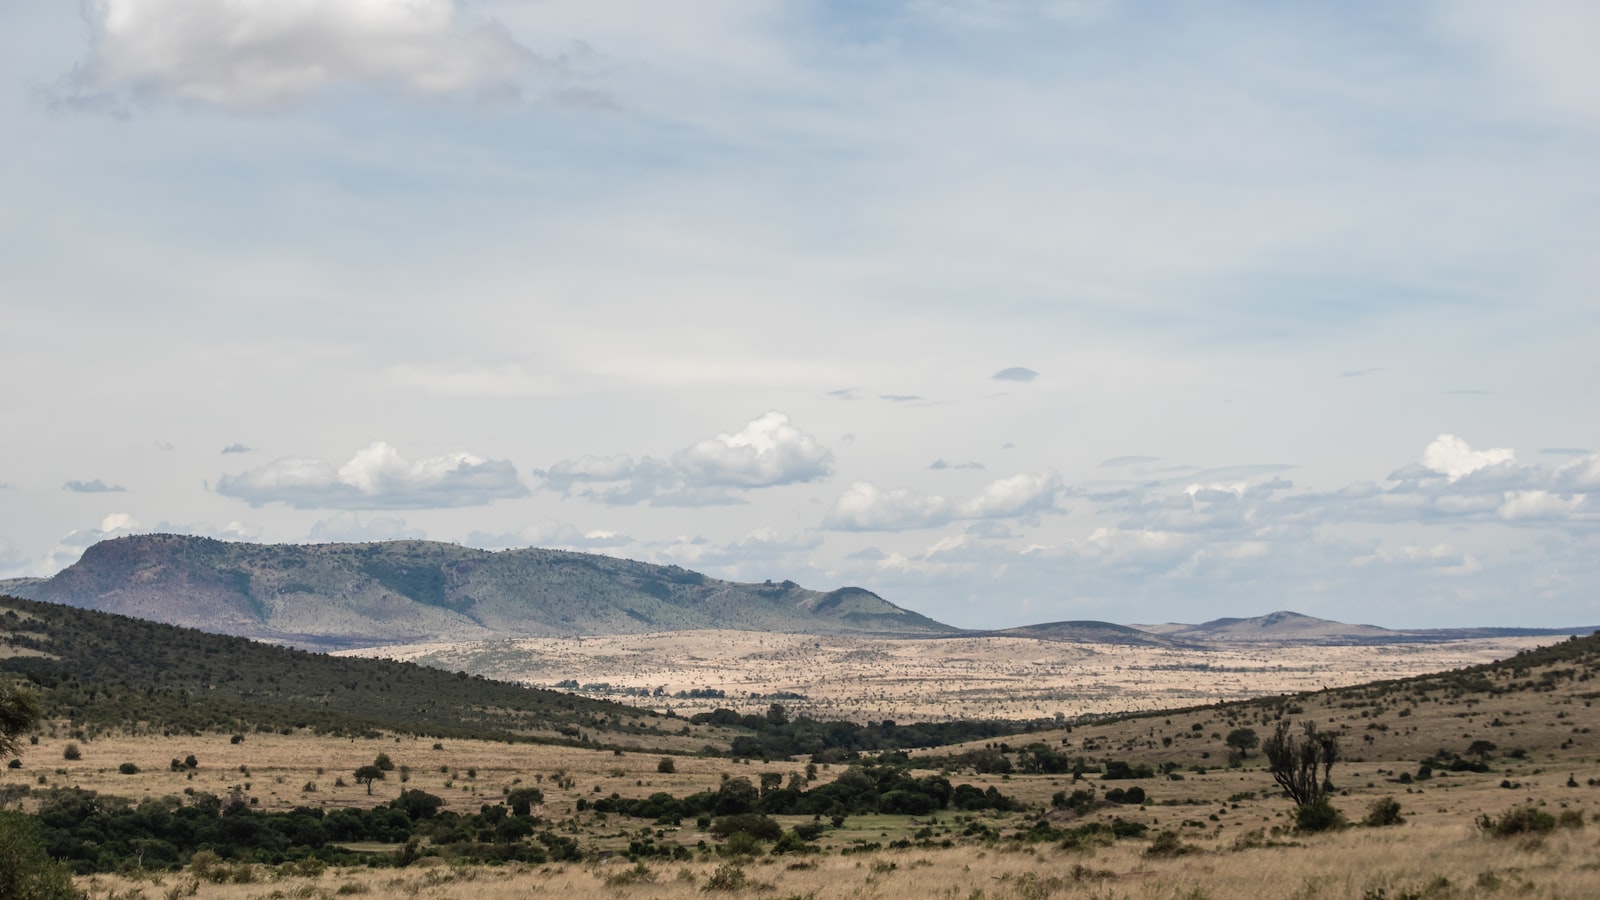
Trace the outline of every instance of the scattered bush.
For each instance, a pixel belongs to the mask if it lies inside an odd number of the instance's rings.
[[[1362,824],[1371,827],[1382,827],[1403,824],[1404,819],[1401,813],[1401,805],[1392,797],[1383,797],[1375,800],[1370,804],[1366,816],[1362,819]]]
[[[63,749],[63,759],[70,761],[76,761],[81,759],[82,755],[78,744],[69,742]]]
[[[1498,818],[1491,817],[1487,813],[1480,815],[1476,822],[1477,827],[1488,836],[1497,837],[1508,837],[1533,834],[1544,834],[1553,831],[1557,824],[1554,816],[1534,806],[1525,806],[1504,811]]]
[[[127,775],[137,774],[139,770],[138,766],[131,762],[125,762],[120,764],[118,770],[120,774]]]

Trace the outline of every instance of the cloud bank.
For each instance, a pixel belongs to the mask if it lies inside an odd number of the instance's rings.
[[[351,459],[336,467],[325,460],[299,457],[283,458],[236,475],[225,475],[217,482],[216,493],[259,506],[278,502],[300,509],[417,509],[480,506],[529,494],[511,463],[461,452],[410,462],[391,446],[380,440],[357,452]]]
[[[389,86],[414,96],[432,98],[511,89],[512,80],[535,63],[536,57],[496,23],[464,26],[451,0],[90,0],[86,11],[93,38],[92,53],[75,74],[79,89],[195,102],[236,109],[255,109],[283,105],[341,85]]]
[[[590,456],[561,461],[536,474],[542,476],[544,489],[621,505],[641,503],[690,506],[740,502],[740,492],[819,480],[832,474],[833,454],[813,436],[795,427],[784,412],[772,411],[753,420],[736,432],[722,433],[673,453],[667,461],[649,457],[635,461],[630,455]]]

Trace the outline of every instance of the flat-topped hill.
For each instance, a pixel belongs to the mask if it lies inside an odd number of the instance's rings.
[[[828,592],[806,589],[792,582],[741,583],[718,580],[690,570],[583,553],[530,548],[491,552],[438,542],[402,541],[361,544],[266,545],[175,535],[139,535],[101,542],[89,548],[78,562],[49,579],[10,582],[2,586],[13,595],[234,635],[321,648],[415,641],[637,633],[716,628],[831,634],[924,635],[956,632],[954,628],[889,603],[866,589],[847,587]]]

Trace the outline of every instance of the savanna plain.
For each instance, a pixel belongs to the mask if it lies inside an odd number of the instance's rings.
[[[311,858],[269,866],[201,852],[180,871],[140,868],[77,877],[76,885],[93,897],[686,897],[1213,898],[1600,897],[1600,748],[1595,744],[1600,646],[1584,637],[1483,666],[1481,655],[1507,655],[1518,646],[1243,648],[1214,668],[1160,654],[1134,659],[1127,648],[1063,648],[1068,658],[1141,683],[1176,672],[1153,692],[1124,685],[1131,715],[1070,715],[978,741],[898,752],[784,757],[714,755],[715,746],[564,746],[376,732],[338,737],[299,729],[187,735],[108,731],[84,740],[69,721],[46,721],[2,782],[25,809],[48,788],[77,787],[137,808],[207,792],[258,811],[359,809],[404,804],[410,791],[438,798],[438,809],[487,822],[523,818],[552,839],[546,861],[459,862],[425,842],[348,842],[367,864],[327,864]],[[864,785],[868,774],[1004,800],[870,813],[761,814],[763,799]],[[1337,739],[1338,758],[1315,779],[1333,812],[1310,821],[1274,779],[1264,746],[1280,724],[1305,747],[1308,727]],[[787,639],[768,635],[753,654],[789,671],[788,680],[737,682],[746,695],[798,690]],[[972,699],[947,672],[942,680],[907,679],[924,715]],[[748,791],[750,815],[674,814],[673,799],[733,796]],[[1253,683],[1285,693],[1159,708],[1162,698],[1224,697],[1281,665],[1286,674]],[[700,673],[673,680],[653,671],[639,685],[705,684]],[[991,662],[997,673],[1036,670],[1035,659]],[[521,813],[506,810],[514,793],[533,788],[536,801]],[[796,711],[763,703],[751,716],[786,719]],[[388,766],[381,777],[357,778],[381,754]],[[1384,679],[1372,682],[1373,659],[1385,660]],[[1440,659],[1475,665],[1441,672]]]

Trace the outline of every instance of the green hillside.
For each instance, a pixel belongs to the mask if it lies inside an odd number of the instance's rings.
[[[128,729],[178,733],[300,728],[342,734],[381,730],[426,735],[652,745],[652,737],[681,731],[686,723],[625,706],[399,662],[335,657],[98,612],[0,595],[0,674],[32,680],[51,716],[70,720],[77,729]]]

